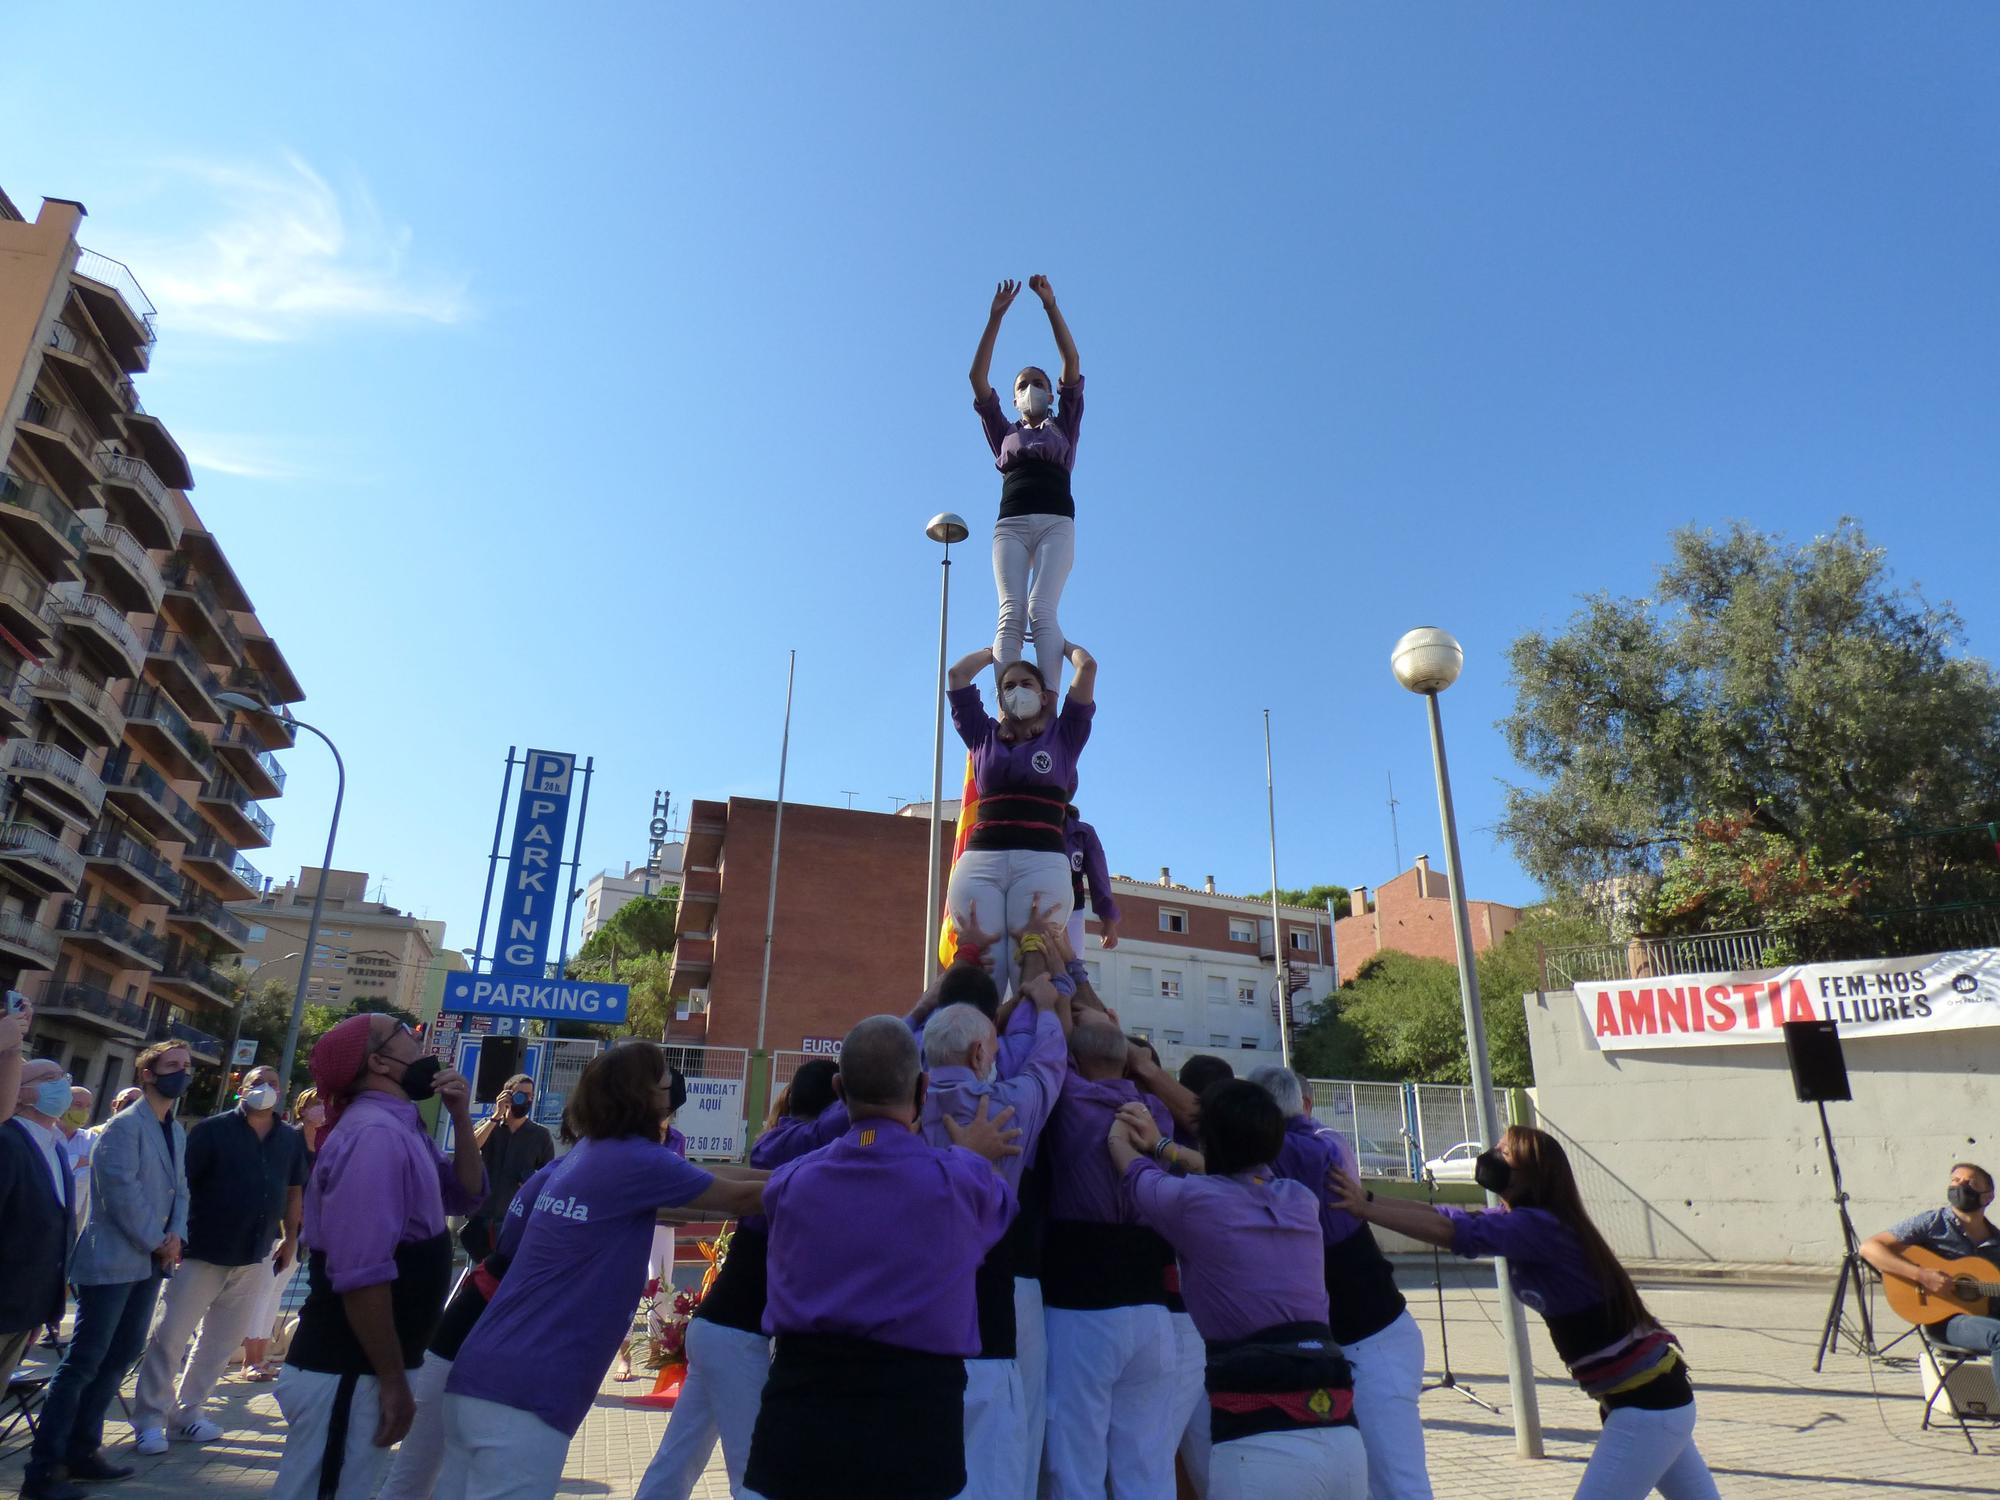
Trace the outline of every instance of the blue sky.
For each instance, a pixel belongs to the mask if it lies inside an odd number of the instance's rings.
[[[510,742],[596,755],[586,868],[642,856],[651,795],[773,794],[788,647],[800,650],[789,794],[880,809],[928,792],[938,566],[921,523],[950,507],[974,526],[955,576],[954,653],[988,639],[994,605],[984,543],[998,494],[963,377],[996,278],[1048,273],[1065,304],[1091,387],[1078,471],[1079,554],[1062,621],[1102,659],[1101,712],[1079,799],[1121,872],[1266,885],[1261,709],[1274,709],[1283,881],[1377,882],[1393,872],[1384,775],[1396,776],[1404,857],[1440,852],[1421,707],[1387,673],[1389,646],[1411,624],[1445,624],[1466,643],[1467,675],[1446,699],[1473,895],[1524,900],[1533,888],[1491,836],[1511,762],[1493,725],[1511,703],[1503,650],[1524,628],[1558,626],[1583,591],[1644,592],[1673,526],[1743,519],[1802,538],[1859,515],[1905,577],[1962,607],[1974,651],[2000,650],[1994,537],[2000,20],[1980,6],[1097,6],[1054,14],[959,6],[353,5],[340,11],[12,8],[0,23],[0,184],[31,213],[44,193],[87,203],[86,244],[129,262],[162,309],[160,350],[143,392],[197,461],[196,499],[351,765],[339,862],[388,877],[388,896],[472,936],[503,755]],[[317,745],[301,744],[266,871],[317,861],[332,779]],[[1055,359],[1045,322],[1025,295],[1004,328],[996,369]]]

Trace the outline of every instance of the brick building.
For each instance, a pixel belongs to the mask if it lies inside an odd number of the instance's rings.
[[[1352,914],[1339,920],[1336,931],[1341,984],[1351,982],[1362,966],[1384,950],[1456,962],[1456,950],[1452,927],[1449,877],[1431,869],[1428,857],[1419,855],[1413,866],[1373,892],[1361,885],[1352,891]],[[1491,901],[1471,900],[1467,902],[1474,953],[1483,953],[1520,924],[1522,909]]]

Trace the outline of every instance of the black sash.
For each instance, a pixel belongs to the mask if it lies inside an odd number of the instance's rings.
[[[429,1351],[446,1360],[455,1361],[464,1342],[489,1304],[489,1299],[476,1267],[469,1267],[461,1276],[447,1303],[429,1345]],[[504,1276],[510,1258],[496,1254],[488,1257],[482,1265],[495,1281]]]
[[[980,1357],[986,1359],[1013,1359],[1017,1352],[1014,1298],[1014,1263],[1008,1252],[1008,1240],[1004,1237],[989,1252],[975,1272],[975,1294],[979,1325]]]
[[[952,1500],[967,1484],[963,1436],[964,1362],[957,1358],[916,1352],[869,1340],[828,1335],[779,1335],[755,1425],[744,1485],[771,1500]]]
[[[406,1370],[420,1367],[426,1347],[438,1325],[450,1285],[453,1246],[449,1234],[442,1232],[428,1239],[400,1244],[395,1251],[396,1278],[389,1283],[392,1315]],[[341,1294],[334,1291],[325,1267],[326,1252],[314,1248],[308,1258],[308,1292],[286,1362],[303,1369],[332,1374],[374,1374],[373,1367],[348,1322]]]
[[[1237,1341],[1206,1341],[1205,1385],[1209,1395],[1211,1441],[1216,1444],[1260,1433],[1357,1425],[1352,1410],[1352,1371],[1327,1325],[1309,1322],[1274,1326]]]
[[[1337,1342],[1351,1344],[1381,1331],[1402,1314],[1407,1302],[1395,1284],[1393,1268],[1380,1249],[1370,1227],[1365,1224],[1347,1238],[1325,1247],[1324,1262],[1330,1313],[1329,1322]]]
[[[1075,517],[1070,471],[1063,464],[1046,459],[1022,458],[1002,474],[1002,495],[998,515],[1003,518],[1032,514],[1045,514]]]
[[[1045,1307],[1095,1311],[1128,1306],[1167,1305],[1166,1270],[1174,1261],[1165,1240],[1142,1226],[1053,1219],[1047,1223],[1041,1274]]]
[[[727,1254],[713,1284],[700,1303],[695,1316],[720,1326],[760,1335],[767,1296],[769,1235],[766,1227],[747,1227],[740,1223],[731,1236]]]
[[[1028,850],[1038,852],[1066,853],[1066,839],[1064,831],[1066,799],[1059,789],[1053,788],[981,793],[976,806],[976,821],[967,836],[967,848],[977,850]]]

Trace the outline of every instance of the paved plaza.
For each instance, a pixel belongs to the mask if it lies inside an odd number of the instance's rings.
[[[1656,1313],[1682,1337],[1699,1388],[1701,1445],[1728,1500],[1807,1500],[1869,1493],[1905,1498],[2000,1495],[2000,1432],[1977,1435],[1982,1453],[1971,1454],[1956,1428],[1919,1432],[1922,1403],[1915,1370],[1836,1354],[1820,1376],[1810,1369],[1827,1293],[1821,1285],[1715,1283],[1642,1277],[1642,1288]],[[1446,1390],[1425,1396],[1431,1470],[1439,1497],[1522,1497],[1566,1500],[1575,1487],[1596,1432],[1595,1412],[1568,1381],[1538,1320],[1530,1319],[1548,1458],[1539,1462],[1516,1461],[1510,1424]],[[228,1437],[205,1448],[177,1447],[163,1459],[134,1459],[121,1424],[113,1422],[121,1458],[140,1465],[135,1479],[100,1491],[109,1500],[179,1500],[198,1492],[216,1500],[264,1493],[282,1445],[283,1425],[268,1389],[230,1382],[213,1407]],[[561,1496],[630,1496],[667,1423],[665,1414],[626,1407],[623,1397],[644,1385],[618,1386],[607,1381],[572,1450]],[[1505,1410],[1506,1386],[1489,1276],[1446,1267],[1452,1363],[1465,1386]],[[1425,1262],[1399,1269],[1438,1369],[1438,1315]],[[696,1496],[716,1500],[728,1495],[718,1456]],[[17,1452],[0,1464],[0,1493],[18,1485],[22,1459]]]

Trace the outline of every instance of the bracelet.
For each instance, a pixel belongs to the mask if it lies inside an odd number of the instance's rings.
[[[1150,1153],[1152,1159],[1161,1164],[1165,1165],[1165,1153],[1171,1149],[1173,1144],[1171,1138],[1162,1135],[1156,1142]]]
[[[1017,945],[1017,954],[1040,953],[1045,950],[1041,936],[1036,933],[1028,933],[1019,939]]]

